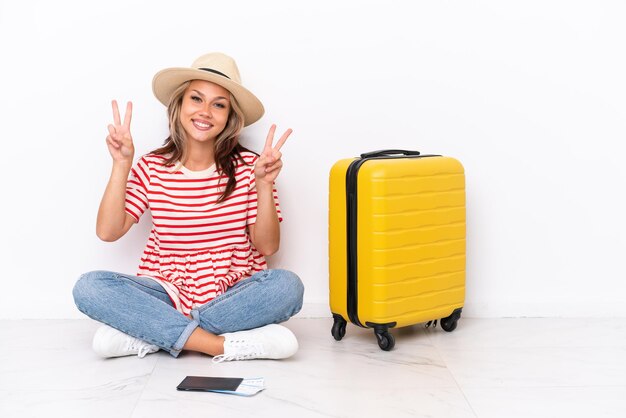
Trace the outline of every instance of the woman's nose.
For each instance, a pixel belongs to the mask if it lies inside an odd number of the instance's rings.
[[[210,118],[212,117],[211,108],[210,104],[204,104],[201,110],[201,115]]]

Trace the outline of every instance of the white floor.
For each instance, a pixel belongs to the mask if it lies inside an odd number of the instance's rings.
[[[278,361],[261,360],[212,364],[209,357],[195,354],[184,354],[176,360],[162,351],[142,359],[132,357],[104,360],[96,357],[90,350],[90,341],[97,324],[89,320],[37,321],[0,321],[0,417],[219,417],[478,417],[482,418],[545,417],[626,417],[626,319],[461,319],[457,330],[448,334],[439,328],[426,330],[422,325],[393,331],[397,346],[389,353],[378,348],[372,331],[349,325],[346,336],[341,342],[334,341],[330,334],[332,319],[293,319],[286,324],[299,338],[300,350],[292,359]],[[187,375],[265,377],[267,389],[251,398],[211,393],[178,392],[174,387]]]

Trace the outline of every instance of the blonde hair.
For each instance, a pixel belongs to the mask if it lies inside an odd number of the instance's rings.
[[[244,125],[244,115],[234,96],[230,93],[230,109],[227,122],[223,130],[216,138],[214,146],[214,157],[217,170],[228,177],[225,189],[217,202],[222,202],[231,195],[236,185],[235,173],[238,161],[245,162],[241,156],[241,151],[250,151],[239,144],[238,137]],[[182,162],[186,160],[188,151],[186,140],[186,134],[180,120],[180,114],[184,95],[191,81],[182,83],[172,94],[168,106],[168,112],[170,136],[166,139],[161,147],[150,153],[156,155],[169,155],[164,165],[172,165],[178,161]]]

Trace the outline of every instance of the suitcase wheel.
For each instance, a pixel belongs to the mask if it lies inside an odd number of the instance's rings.
[[[440,322],[441,327],[444,331],[451,332],[456,329],[459,318],[460,318],[462,309],[460,308],[454,311],[450,316],[441,319]]]
[[[336,341],[340,341],[345,335],[347,321],[343,319],[340,315],[334,314],[333,313],[334,323],[331,331],[332,335]]]
[[[378,341],[378,344],[381,349],[385,351],[389,351],[393,348],[395,344],[395,340],[392,334],[387,331],[383,331],[375,330],[375,334]]]

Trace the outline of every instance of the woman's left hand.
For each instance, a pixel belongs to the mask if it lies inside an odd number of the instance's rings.
[[[280,149],[284,144],[292,132],[292,129],[288,129],[279,139],[275,146],[273,146],[274,135],[277,126],[273,124],[270,128],[263,151],[260,155],[255,168],[255,175],[257,186],[261,183],[272,185],[279,173],[283,164],[281,159],[282,155]]]

